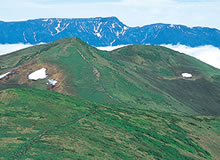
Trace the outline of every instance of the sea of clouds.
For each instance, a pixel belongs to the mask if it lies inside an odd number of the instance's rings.
[[[0,56],[3,55],[16,51],[22,49],[32,46],[33,45],[27,44],[0,44]]]
[[[176,45],[172,45],[168,44],[170,45],[160,45],[171,49],[172,49],[191,56],[196,58],[202,61],[215,67],[220,69],[220,49],[209,45],[198,47],[190,47],[183,45],[180,44]],[[15,51],[32,46],[33,45],[27,44],[0,44],[0,56],[3,55],[8,54]],[[98,49],[103,50],[109,51],[120,48],[125,46],[127,45],[120,45],[122,46],[117,46],[101,47],[97,47]]]
[[[179,52],[184,53],[191,56],[196,58],[202,61],[219,69],[220,69],[220,49],[212,46],[210,45],[203,46],[197,47],[189,47],[184,45],[180,45],[180,44],[178,45],[161,45],[174,50],[175,50]]]

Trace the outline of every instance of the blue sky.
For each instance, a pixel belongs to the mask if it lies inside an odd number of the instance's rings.
[[[9,0],[1,2],[0,11],[0,20],[22,20],[40,18],[56,17],[57,18],[74,18],[97,17],[103,17],[114,16],[118,17],[121,21],[130,26],[142,26],[147,24],[158,23],[183,24],[189,26],[203,26],[212,27],[220,29],[220,22],[218,18],[220,14],[220,10],[219,8],[220,4],[220,0]]]

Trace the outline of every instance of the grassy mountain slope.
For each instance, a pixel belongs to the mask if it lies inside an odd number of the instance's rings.
[[[151,108],[174,112],[179,111],[189,114],[220,115],[220,71],[196,59],[163,47],[134,45],[125,47],[111,52],[100,51],[88,45],[82,41],[76,38],[67,38],[50,44],[42,45],[33,47],[0,57],[0,73],[4,73],[9,71],[13,71],[13,73],[0,81],[0,90],[10,88],[34,88],[54,90],[58,92],[81,97],[92,101],[119,104],[133,108]],[[27,80],[27,76],[32,72],[43,67],[47,68],[48,78],[44,80],[34,81]],[[58,81],[57,85],[53,87],[47,85],[47,79],[54,79]],[[182,78],[181,73],[193,73],[193,78],[188,79]]]
[[[34,89],[9,89],[0,91],[0,159],[82,159],[156,159],[171,160],[196,159],[200,160],[207,159],[218,159],[219,155],[219,145],[220,141],[218,135],[220,122],[219,118],[201,116],[197,117],[193,116],[185,116],[163,112],[155,111],[149,109],[129,108],[118,105],[102,104],[96,103],[51,91]]]
[[[163,47],[141,46],[130,46],[114,51],[111,55],[114,59],[118,59],[120,63],[124,65],[123,69],[130,74],[130,77],[136,77],[132,79],[135,81],[137,77],[143,81],[143,83],[140,82],[136,83],[136,86],[145,91],[150,90],[152,95],[152,87],[164,97],[164,99],[159,99],[159,101],[165,103],[162,105],[173,106],[171,102],[171,97],[181,103],[179,107],[186,111],[188,107],[189,108],[196,112],[203,113],[218,115],[220,114],[220,109],[219,105],[220,99],[219,74],[219,70],[215,69],[211,66],[207,65],[196,59]],[[188,79],[182,77],[181,73],[190,73],[194,76]],[[158,96],[153,95],[154,98]],[[156,101],[153,98],[152,101]]]

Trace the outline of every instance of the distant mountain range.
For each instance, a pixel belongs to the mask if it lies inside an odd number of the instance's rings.
[[[106,18],[96,17],[98,18],[76,19],[60,19],[56,18],[40,19],[16,22],[6,22],[0,21],[0,43],[3,44],[28,43],[32,44],[47,43],[51,42],[68,37],[77,37],[81,39],[91,45],[96,47],[101,46],[113,46],[127,44],[150,44],[154,45],[167,44],[171,44],[176,45],[177,43],[193,47],[205,45],[212,45],[216,47],[220,47],[220,30],[210,28],[202,27],[195,27],[191,28],[186,26],[181,25],[165,24],[160,23],[156,24],[148,25],[141,27],[130,27],[124,24],[115,17],[110,17]]]

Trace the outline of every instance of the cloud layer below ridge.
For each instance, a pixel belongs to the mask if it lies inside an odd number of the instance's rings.
[[[16,51],[22,49],[32,46],[33,45],[27,44],[0,44],[0,56],[3,55]]]
[[[209,45],[198,47],[194,47],[194,48],[183,45],[161,45],[174,50],[175,50],[179,52],[184,53],[191,56],[196,58],[202,61],[219,69],[220,69],[220,49]]]

